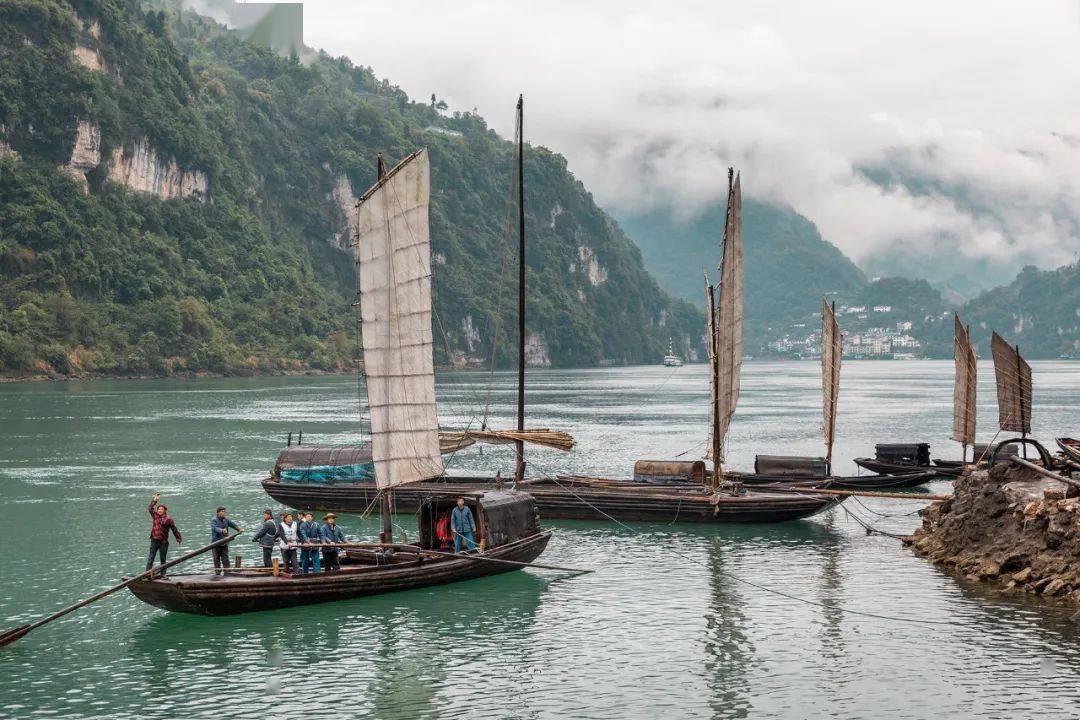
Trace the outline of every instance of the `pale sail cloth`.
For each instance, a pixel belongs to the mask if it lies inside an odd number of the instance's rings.
[[[357,271],[363,332],[363,347],[366,381],[371,420],[373,455],[377,485],[383,489],[443,475],[434,387],[429,212],[430,175],[428,155],[424,149],[411,154],[361,197],[358,203]]]
[[[1032,386],[1031,366],[1019,355],[1019,353],[994,331],[992,336],[991,347],[995,370],[999,416],[999,426],[1002,430],[1026,433],[1031,432]]]
[[[840,370],[842,357],[842,335],[834,313],[829,303],[823,299],[822,313],[821,361],[823,404],[823,436],[827,446],[830,462],[834,436],[836,408],[838,399]]]
[[[743,253],[741,207],[741,178],[737,176],[729,189],[728,208],[722,247],[722,258],[720,266],[720,290],[714,330],[716,334],[716,413],[715,429],[722,462],[726,436],[739,398],[743,332]]]
[[[954,413],[952,439],[965,445],[971,445],[975,443],[976,423],[977,358],[975,350],[970,341],[969,333],[956,314],[954,314],[954,362],[955,366],[954,389]]]

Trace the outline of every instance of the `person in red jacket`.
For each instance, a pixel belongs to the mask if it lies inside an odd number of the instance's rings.
[[[160,493],[155,493],[149,505],[148,510],[152,519],[152,525],[150,537],[150,549],[146,565],[146,571],[152,570],[155,554],[159,555],[161,564],[165,564],[168,550],[170,530],[176,538],[178,543],[182,545],[182,537],[174,521],[167,513],[167,506],[159,505]],[[161,571],[157,576],[165,578],[165,571]]]

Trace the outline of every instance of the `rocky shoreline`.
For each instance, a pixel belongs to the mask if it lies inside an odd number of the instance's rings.
[[[1080,500],[1075,489],[1059,481],[1046,478],[1032,471],[1011,465],[999,465],[987,471],[980,471],[956,480],[952,498],[933,505],[923,511],[923,526],[904,541],[915,553],[967,579],[991,583],[1005,593],[1037,595],[1061,603],[1080,606]]]

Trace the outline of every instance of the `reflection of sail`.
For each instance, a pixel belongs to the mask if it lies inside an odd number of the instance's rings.
[[[829,532],[823,540],[815,543],[814,548],[819,554],[821,559],[821,584],[819,601],[823,604],[822,617],[824,625],[822,636],[822,655],[827,659],[840,660],[844,657],[846,649],[842,627],[844,594],[843,573],[840,564],[842,536],[835,530],[836,519],[835,512],[825,516],[823,525]]]
[[[752,708],[752,699],[749,675],[752,668],[757,662],[754,646],[745,629],[751,626],[752,621],[743,610],[745,601],[728,573],[732,564],[725,554],[726,547],[738,549],[747,547],[740,542],[729,546],[723,538],[713,538],[708,549],[708,574],[710,597],[706,619],[705,658],[704,665],[710,679],[710,706],[716,717],[748,717]]]
[[[361,196],[358,205],[357,274],[363,329],[364,366],[371,418],[372,448],[378,487],[385,488],[440,476],[443,472],[438,433],[434,385],[430,253],[428,211],[430,186],[428,155],[422,149],[407,157]]]
[[[821,361],[823,405],[823,435],[827,448],[827,463],[831,470],[832,449],[834,438],[836,408],[839,390],[839,379],[842,356],[842,336],[833,309],[827,301],[823,300],[822,309]]]
[[[965,445],[974,445],[976,426],[977,357],[967,330],[961,322],[958,315],[954,315],[954,360],[955,368],[954,391],[954,413],[952,439]]]
[[[995,370],[999,416],[999,426],[1002,430],[1029,433],[1031,429],[1032,389],[1031,368],[1015,348],[994,332],[992,336],[991,347]]]

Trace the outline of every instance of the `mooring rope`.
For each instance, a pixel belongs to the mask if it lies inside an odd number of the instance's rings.
[[[804,598],[751,581],[729,571],[727,576],[739,583],[795,602],[828,610],[836,610],[837,606]],[[949,620],[932,620],[908,617],[891,616],[865,611],[853,610],[849,608],[843,608],[846,613],[863,618],[926,625],[958,627],[964,624]],[[550,480],[596,512],[617,525],[639,536],[644,535],[644,533],[614,517],[579,495],[570,487],[562,483],[555,477],[545,473],[540,476]],[[675,549],[667,548],[670,553],[691,563],[709,569],[708,565],[698,559],[682,553]]]

